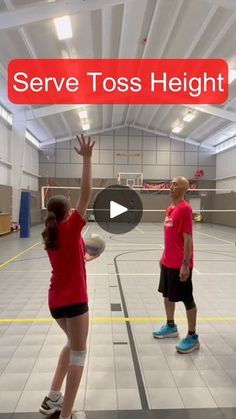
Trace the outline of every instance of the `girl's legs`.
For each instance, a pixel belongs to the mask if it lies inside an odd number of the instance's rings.
[[[50,390],[56,392],[60,392],[63,381],[67,373],[68,369],[70,353],[69,340],[62,350],[60,354],[57,366],[51,386]],[[66,318],[61,318],[63,319],[58,319],[56,320],[58,324],[68,337],[67,331]]]
[[[68,338],[70,342],[70,359],[68,368],[67,373],[65,394],[61,414],[61,418],[66,418],[70,417],[83,372],[84,366],[83,356],[85,355],[89,321],[89,317],[88,312],[83,314],[76,317],[66,319],[66,329]]]

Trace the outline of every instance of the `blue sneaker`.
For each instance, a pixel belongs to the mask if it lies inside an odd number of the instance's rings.
[[[166,324],[161,327],[153,332],[153,337],[156,338],[161,339],[165,338],[169,338],[178,337],[179,333],[178,332],[177,326],[175,325],[172,327],[169,326],[167,322]]]
[[[200,345],[197,333],[193,335],[187,335],[186,338],[182,339],[176,347],[176,350],[180,353],[184,354],[185,353],[189,353],[195,350],[199,349]]]

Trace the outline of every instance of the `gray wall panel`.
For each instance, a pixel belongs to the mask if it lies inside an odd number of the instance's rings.
[[[198,164],[198,153],[197,151],[195,152],[185,152],[185,165],[192,165],[194,166]]]
[[[71,150],[69,149],[57,149],[56,152],[56,162],[59,163],[70,163]]]
[[[120,136],[115,135],[115,150],[128,150],[128,137]]]
[[[178,174],[192,178],[197,169],[203,169],[206,174],[204,179],[215,179],[215,157],[202,149],[199,152],[199,147],[175,140],[171,140],[167,137],[153,136],[153,134],[138,130],[126,129],[106,132],[93,137],[96,141],[96,147],[93,154],[93,166],[96,165],[96,176],[102,179],[104,172],[104,165],[112,166],[112,172],[109,167],[109,173],[116,177],[120,171],[125,172],[144,172],[144,178],[151,179],[157,178],[172,177]],[[44,154],[40,156],[40,172],[41,176],[69,178],[76,176],[80,176],[82,159],[74,151],[71,147],[77,142],[73,139],[72,141],[58,143],[56,149],[56,173],[55,170],[55,146],[51,146],[44,150]],[[49,160],[45,156],[48,152]]]
[[[170,146],[171,142],[169,138],[168,137],[164,138],[162,137],[158,137],[157,140],[157,150],[165,150],[170,151]]]
[[[131,137],[130,135],[129,140],[129,150],[142,150],[142,137]]]
[[[176,151],[172,151],[172,147],[171,150],[171,165],[185,165],[184,157],[184,153],[182,152]]]
[[[154,152],[150,150],[151,151],[144,151],[143,154],[143,164],[146,165],[150,164],[151,165],[156,164],[156,152]]]
[[[146,150],[156,150],[157,144],[157,142],[156,137],[147,137],[146,134],[144,134],[143,139],[143,149]]]
[[[101,150],[100,153],[100,163],[103,164],[111,164],[113,161],[113,150]]]
[[[172,140],[171,143],[171,151],[183,151],[185,150],[185,146],[184,142],[180,141],[176,141]]]
[[[113,151],[113,136],[101,136],[100,139],[100,147],[101,151],[103,149],[112,149]]]

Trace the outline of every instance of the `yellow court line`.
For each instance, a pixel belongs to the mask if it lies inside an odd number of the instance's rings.
[[[166,317],[143,317],[145,318],[139,317],[91,317],[89,321],[96,322],[134,322],[157,322],[166,321]],[[18,318],[14,319],[0,319],[0,323],[52,323],[54,320],[51,318]],[[207,321],[205,322],[211,321],[215,322],[220,321],[236,321],[236,317],[198,317],[197,321]],[[185,318],[176,318],[176,321],[185,322],[188,320]]]
[[[40,241],[36,243],[30,247],[21,252],[17,254],[13,257],[7,260],[1,264],[0,265],[0,269],[7,265],[14,260],[26,253],[41,243],[43,242]]]

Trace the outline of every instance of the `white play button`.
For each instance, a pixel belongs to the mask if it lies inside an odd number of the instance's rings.
[[[112,219],[128,211],[128,208],[125,207],[121,205],[114,201],[110,201],[110,218]]]
[[[111,234],[123,234],[127,233],[136,227],[142,218],[142,202],[137,192],[129,187],[115,184],[101,190],[97,195],[94,202],[93,209],[95,217],[95,220],[101,228]]]

